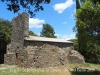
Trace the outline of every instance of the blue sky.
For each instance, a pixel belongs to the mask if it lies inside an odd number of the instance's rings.
[[[42,29],[42,24],[48,23],[49,24],[54,28],[55,32],[55,34],[57,37],[58,38],[67,39],[65,40],[74,39],[75,37],[75,31],[74,33],[72,29],[75,25],[75,19],[74,15],[76,11],[76,9],[75,0],[51,0],[51,3],[49,4],[43,4],[44,10],[45,11],[41,11],[37,12],[35,17],[33,18],[29,18],[29,30],[31,30],[35,33],[39,35],[40,35],[40,33]],[[11,12],[6,9],[7,8],[6,3],[4,3],[0,2],[0,10],[1,8],[0,14],[0,18],[8,19],[8,20],[12,21],[13,17],[15,17],[19,14],[18,13],[14,14],[15,13]],[[19,12],[20,13],[24,12],[24,11],[23,7]]]

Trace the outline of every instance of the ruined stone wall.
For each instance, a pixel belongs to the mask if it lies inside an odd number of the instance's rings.
[[[29,18],[28,14],[24,12],[25,13],[19,14],[18,15],[18,16],[14,18],[13,17],[12,24],[12,35],[11,42],[8,46],[7,44],[7,52],[8,53],[4,54],[4,63],[6,64],[15,65],[18,61],[17,60],[17,56],[15,55],[17,55],[16,51],[19,50],[23,50],[24,40],[24,38],[28,35],[29,31],[28,33],[29,29],[28,31],[29,27]]]
[[[84,60],[83,56],[81,54],[74,50],[73,49],[72,47],[67,47],[66,50],[62,50],[62,49],[56,46],[48,44],[43,44],[43,45],[39,47],[37,46],[31,47],[33,46],[29,46],[23,50],[19,51],[18,54],[18,59],[17,57],[18,61],[18,66],[23,67],[30,67],[35,68],[33,67],[38,68],[52,67],[64,65],[67,65],[67,63],[76,63],[83,64],[85,63]]]
[[[16,63],[16,55],[14,54],[4,54],[4,64],[13,65],[17,64]]]
[[[12,35],[11,42],[11,46],[9,50],[11,51],[9,52],[13,52],[18,49],[23,49],[24,39],[28,34],[29,24],[28,26],[29,22],[29,18],[28,14],[24,12],[23,14],[19,14],[17,17],[13,18],[12,23],[13,27],[12,25]]]
[[[54,42],[50,42],[38,41],[29,41],[25,40],[24,43],[24,48],[31,47],[32,48],[36,46],[39,47],[41,47],[45,44],[53,45],[58,47],[64,50],[65,49],[68,47],[73,46],[73,43],[62,43]]]
[[[24,12],[23,14],[19,14],[17,17],[12,20],[12,34],[11,43],[12,44],[8,45],[9,51],[8,53],[4,55],[4,63],[6,64],[15,65],[15,64],[19,66],[26,67],[45,67],[65,65],[69,62],[76,60],[74,63],[77,62],[84,63],[84,58],[78,53],[74,51],[67,50],[67,47],[73,46],[73,43],[64,43],[52,42],[36,41],[30,41],[23,39],[26,37],[28,37],[28,33],[29,21],[28,14]],[[76,53],[79,57],[82,57],[80,58],[76,57]],[[73,60],[69,60],[72,59],[73,59]]]
[[[67,59],[67,58],[64,52],[63,53],[63,49],[62,51],[59,47],[47,44],[45,44],[41,47],[36,46],[38,47],[35,46],[34,48],[32,48],[29,47],[28,49],[28,47],[26,48],[22,51],[18,52],[18,63],[19,61],[18,66],[25,67],[34,67],[38,68],[42,67],[40,68],[45,67],[50,67],[51,65],[51,67],[55,66],[66,65],[67,62],[68,64]]]

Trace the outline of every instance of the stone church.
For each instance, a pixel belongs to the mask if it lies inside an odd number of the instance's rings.
[[[81,54],[75,51],[74,50],[74,55],[76,52],[76,54],[80,56],[81,57],[76,57],[70,56],[71,52],[72,49],[73,51],[73,42],[67,41],[62,39],[52,38],[43,37],[33,36],[29,36],[29,17],[27,13],[23,12],[22,14],[18,14],[18,16],[13,18],[12,23],[13,27],[12,25],[12,35],[11,42],[7,47],[7,51],[5,55],[4,53],[4,63],[7,64],[12,65],[16,65],[24,67],[44,67],[55,66],[64,65],[70,62],[77,63],[85,63],[84,58]]]

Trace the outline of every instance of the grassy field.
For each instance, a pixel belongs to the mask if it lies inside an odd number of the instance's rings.
[[[20,68],[16,66],[7,65],[3,64],[0,65],[0,75],[71,75],[70,71],[75,70],[77,70],[75,68],[79,69],[79,71],[84,71],[85,69],[89,69],[87,70],[92,72],[96,70],[95,69],[99,70],[100,72],[100,65],[98,64],[93,64],[87,63],[83,65],[79,64],[68,64],[65,66],[53,67],[45,68],[41,68],[35,69],[37,68],[33,69],[35,68]],[[77,75],[76,74],[73,74],[73,75]],[[81,74],[77,74],[78,75],[79,75]]]

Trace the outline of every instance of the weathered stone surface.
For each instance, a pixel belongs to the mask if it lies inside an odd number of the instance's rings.
[[[4,57],[4,64],[15,65],[16,65],[16,55],[14,54],[5,54]]]
[[[15,51],[15,50],[19,49],[23,49],[24,43],[24,38],[28,35],[29,31],[28,33],[29,25],[29,18],[28,14],[24,12],[23,14],[19,14],[17,17],[13,18],[12,23],[13,27],[12,25],[12,32],[11,45],[9,52],[10,53],[14,53]]]
[[[68,59],[70,63],[77,63],[82,64],[83,63],[84,65],[85,62],[84,57],[78,52],[74,50],[71,50],[70,55],[69,53]]]
[[[68,47],[65,49],[64,50],[56,46],[47,44],[42,45],[44,46],[39,47],[37,46],[33,47],[29,46],[26,48],[22,50],[16,51],[16,57],[14,54],[10,55],[12,54],[8,55],[6,53],[5,58],[5,63],[10,64],[15,64],[15,63],[19,66],[22,67],[34,67],[38,68],[42,67],[40,68],[45,67],[52,67],[56,66],[65,65],[68,63],[76,63],[83,64],[85,63],[84,58],[80,53],[74,50],[73,51],[73,47]],[[16,61],[18,62],[16,63],[15,61]],[[8,60],[10,61],[7,61]]]
[[[47,44],[45,44],[41,47],[36,48],[38,47],[34,48],[32,49],[34,50],[26,50],[28,49],[22,51],[26,51],[27,51],[27,52],[26,56],[28,55],[28,58],[26,57],[23,55],[25,53],[21,52],[23,53],[19,54],[20,56],[21,57],[17,59],[20,61],[18,65],[20,66],[27,67],[46,67],[53,66],[66,65],[67,63],[66,55],[64,51],[59,48],[59,47]]]
[[[56,46],[51,45],[47,44],[44,44],[44,45],[40,47],[36,47],[32,48],[30,46],[31,50],[29,50],[29,47],[22,51],[25,51],[24,53],[20,51],[20,58],[18,58],[19,62],[19,64],[17,65],[24,67],[39,67],[37,68],[42,67],[40,68],[45,67],[52,67],[56,66],[65,65],[68,63],[77,63],[84,64],[85,62],[83,56],[81,54],[74,50],[72,50],[73,48],[72,47],[68,47],[66,50],[62,50],[62,49]],[[26,52],[26,57],[24,54]]]
[[[85,59],[84,58],[78,51],[72,49],[75,49],[72,47],[68,47],[65,51],[68,59],[69,61],[69,63],[75,63],[84,64],[85,63]]]
[[[62,49],[66,49],[68,47],[73,46],[73,43],[64,43],[52,42],[39,41],[29,41],[25,40],[24,43],[24,48],[28,47],[26,48],[29,50],[32,48],[37,47],[41,47],[45,44],[53,45],[58,47]]]

